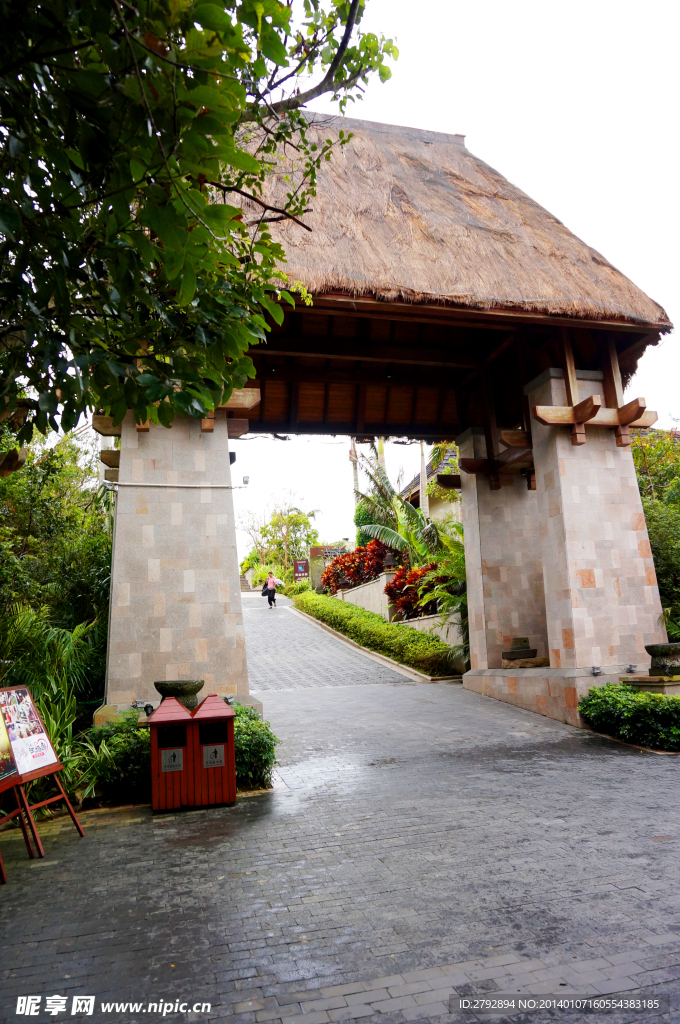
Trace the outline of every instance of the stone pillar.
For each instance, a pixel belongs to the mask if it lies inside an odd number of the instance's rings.
[[[586,425],[586,444],[573,447],[568,427],[546,426],[532,420],[533,448],[540,519],[547,626],[551,669],[587,669],[601,667],[603,676],[616,680],[630,662],[645,671],[651,663],[643,645],[666,640],[653,561],[630,447],[616,448],[613,430]],[[531,405],[567,405],[563,370],[549,369],[524,388]],[[578,371],[580,400],[596,394],[604,398],[600,371]]]
[[[538,505],[536,492],[527,490],[526,478],[518,473],[501,476],[501,489],[491,491],[488,478],[461,472],[462,515],[466,558],[472,670],[501,668],[501,652],[509,647],[512,636],[528,636],[531,646],[537,648],[537,657],[547,657],[547,638],[541,555],[538,539]],[[457,439],[461,458],[486,458],[486,448],[483,430],[473,427]]]
[[[123,710],[137,697],[157,704],[160,698],[153,684],[155,680],[205,679],[203,694],[237,695],[241,702],[258,705],[249,694],[236,546],[232,491],[221,485],[231,485],[227,420],[223,410],[216,412],[213,432],[201,432],[201,421],[186,417],[176,418],[171,429],[150,425],[148,432],[138,432],[130,412],[123,422],[114,538],[106,700],[107,709]],[[206,484],[202,487],[182,487],[186,484]]]

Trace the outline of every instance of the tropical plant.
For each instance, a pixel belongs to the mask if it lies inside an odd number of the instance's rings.
[[[255,373],[246,349],[267,336],[266,314],[281,322],[280,299],[293,303],[281,265],[286,256],[269,232],[270,221],[289,218],[302,229],[321,160],[330,158],[333,142],[310,128],[301,106],[327,93],[344,108],[375,74],[384,81],[391,75],[384,58],[398,55],[391,41],[359,30],[365,0],[311,0],[298,9],[280,0],[87,0],[6,0],[0,7],[0,222],[0,288],[4,305],[0,335],[0,404],[19,440],[30,440],[33,427],[71,430],[85,410],[101,407],[120,421],[131,406],[136,419],[169,424],[176,412],[200,418]],[[282,173],[287,190],[278,206],[262,199],[263,181],[273,173]]]
[[[364,547],[357,547],[354,552],[348,552],[338,556],[329,563],[321,577],[321,586],[333,595],[341,589],[348,587],[354,587],[378,578],[384,570],[384,563],[388,550],[380,541],[372,540]]]
[[[644,431],[633,431],[631,448],[635,464],[640,492],[643,498],[674,504],[680,504],[680,432],[676,429],[670,431],[651,429]]]
[[[373,522],[362,524],[362,532],[367,536],[379,540],[389,548],[406,556],[413,567],[427,563],[440,546],[440,538],[437,524],[428,519],[395,489],[378,459],[377,452],[373,447],[371,457],[361,456],[362,468],[372,486],[369,492],[356,492]]]
[[[292,563],[295,558],[302,558],[308,555],[310,546],[315,545],[318,541],[319,534],[310,521],[316,516],[313,510],[306,513],[288,500],[279,504],[274,510],[268,522],[261,529],[262,538],[267,547],[268,557],[274,559],[283,566],[284,572],[292,567]]]
[[[426,575],[430,575],[438,571],[438,562],[432,562],[426,565],[414,568],[407,564],[397,569],[392,580],[385,585],[384,592],[388,597],[391,605],[399,618],[408,619],[436,611],[436,605],[429,607],[432,603],[424,600],[421,596],[420,588]]]
[[[368,535],[364,534],[362,527],[366,525],[374,524],[374,516],[369,510],[362,498],[356,505],[354,517],[354,525],[358,527],[356,535],[356,543],[357,547],[364,547],[368,545],[371,539]]]

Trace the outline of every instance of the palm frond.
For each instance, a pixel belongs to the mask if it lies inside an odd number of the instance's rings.
[[[400,552],[407,551],[409,546],[406,539],[397,532],[386,526],[377,524],[370,525],[362,525],[361,529],[367,535],[376,538],[389,547]]]

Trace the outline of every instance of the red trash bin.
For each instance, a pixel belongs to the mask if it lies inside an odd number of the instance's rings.
[[[175,697],[166,697],[149,718],[151,742],[152,807],[153,811],[176,809],[193,806],[194,787],[193,782],[194,759],[189,745],[193,737],[191,731],[192,715]]]
[[[195,806],[199,807],[232,804],[236,801],[236,782],[234,736],[234,722],[235,714],[232,708],[216,695],[208,695],[192,714],[194,770],[193,774],[194,782]]]
[[[210,695],[191,713],[174,697],[165,698],[149,718],[151,737],[152,805],[154,811],[171,810],[233,804],[236,800],[235,750],[234,743],[234,711],[218,696]]]

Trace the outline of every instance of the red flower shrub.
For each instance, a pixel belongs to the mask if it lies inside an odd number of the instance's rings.
[[[409,565],[404,565],[397,570],[391,582],[385,585],[384,592],[403,619],[407,619],[436,612],[436,606],[431,609],[427,606],[418,608],[418,603],[420,599],[418,588],[423,578],[428,572],[437,567],[437,563],[433,562],[423,567],[411,569]]]
[[[384,561],[388,551],[387,547],[377,540],[372,540],[366,547],[358,547],[352,552],[336,557],[326,568],[321,578],[321,585],[333,596],[339,589],[348,589],[377,578],[383,571]]]

